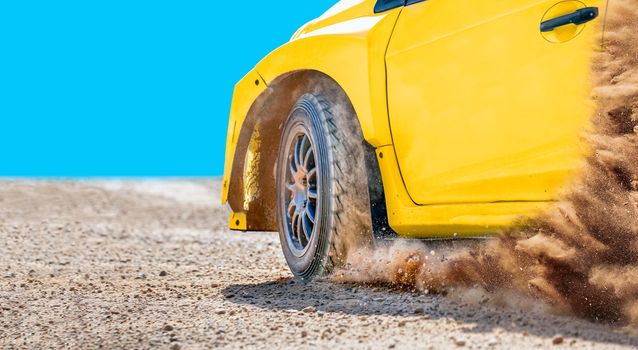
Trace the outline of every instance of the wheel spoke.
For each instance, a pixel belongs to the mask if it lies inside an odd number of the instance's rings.
[[[295,211],[292,216],[291,223],[291,229],[295,237],[296,235],[297,239],[299,236],[297,230],[298,227],[297,222],[298,222],[300,218],[298,212]]]
[[[300,156],[306,153],[306,146],[308,146],[307,148],[311,149],[309,140],[307,136],[308,135],[304,135],[301,141],[300,154]]]
[[[291,157],[289,164],[291,174],[294,179],[297,175],[298,169],[296,165],[296,161],[295,163],[294,157]]]
[[[312,207],[314,206],[308,205],[306,210],[305,213],[309,220],[314,224],[315,224],[316,220],[316,213],[315,211],[316,209]]]
[[[294,211],[296,212],[293,212],[291,220],[293,228],[294,228],[295,224],[299,217],[298,212]]]
[[[297,215],[297,219],[296,226],[297,230],[296,235],[299,242],[300,243],[303,245],[305,245],[302,240],[303,230],[302,225],[303,227],[302,218],[298,213]]]
[[[317,193],[317,189],[315,188],[309,188],[307,194],[308,194],[308,198],[311,199],[316,200],[318,196]]]
[[[313,168],[313,169],[309,171],[307,175],[308,183],[311,184],[316,184],[317,170],[317,168]]]
[[[313,151],[314,150],[310,147],[306,153],[304,159],[304,164],[303,162],[304,167],[306,170],[310,169],[311,164],[310,163],[311,159],[314,163]]]
[[[293,200],[291,200],[288,206],[288,211],[287,211],[289,219],[290,217],[291,219],[294,213],[296,208],[295,201]]]

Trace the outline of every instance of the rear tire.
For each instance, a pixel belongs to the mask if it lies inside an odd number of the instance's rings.
[[[280,240],[285,257],[293,274],[304,281],[310,281],[316,277],[328,275],[335,269],[345,264],[349,251],[372,242],[372,233],[368,184],[368,170],[366,166],[366,152],[361,131],[354,110],[345,97],[339,95],[328,98],[318,94],[304,94],[292,109],[284,126],[277,165],[277,206]]]

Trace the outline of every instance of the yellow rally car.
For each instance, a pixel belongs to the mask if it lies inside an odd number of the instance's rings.
[[[518,218],[532,216],[553,201],[578,169],[587,150],[580,140],[592,113],[590,70],[593,53],[600,46],[605,0],[500,0],[478,1],[456,0],[343,0],[296,32],[290,41],[266,57],[235,86],[228,131],[222,202],[231,206],[230,228],[236,230],[279,231],[284,254],[294,275],[305,280],[327,273],[342,264],[350,248],[384,238],[444,238],[485,236],[511,224]]]

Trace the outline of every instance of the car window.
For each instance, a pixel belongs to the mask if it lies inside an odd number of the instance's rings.
[[[378,0],[375,6],[375,13],[381,12],[398,7],[405,5],[405,0]]]

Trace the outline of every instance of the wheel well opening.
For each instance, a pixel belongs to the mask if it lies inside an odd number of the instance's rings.
[[[234,156],[229,185],[228,202],[233,212],[241,212],[246,214],[246,230],[263,231],[277,231],[276,192],[275,174],[281,136],[288,114],[298,99],[305,93],[321,94],[350,101],[345,92],[334,79],[323,73],[313,70],[301,70],[285,74],[272,81],[264,92],[253,103],[241,127]],[[372,218],[380,217],[381,221],[373,225],[375,231],[392,232],[387,223],[387,214],[385,210],[385,200],[374,148],[368,146],[370,155],[366,156],[371,174],[369,181]]]

